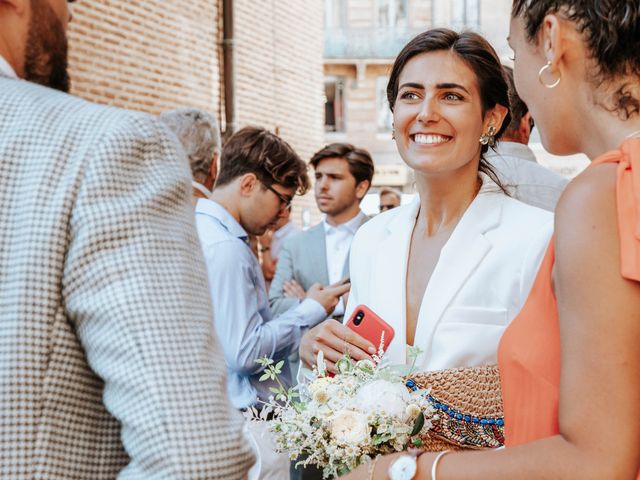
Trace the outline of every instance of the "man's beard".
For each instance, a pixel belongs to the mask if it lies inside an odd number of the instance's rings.
[[[31,0],[32,13],[30,21],[25,59],[24,74],[26,80],[46,86],[68,93],[70,89],[70,82],[67,70],[68,60],[67,62],[68,45],[65,31],[62,24],[49,4],[43,0]]]

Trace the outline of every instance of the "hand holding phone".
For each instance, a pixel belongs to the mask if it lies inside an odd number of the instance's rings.
[[[392,327],[370,309],[364,305],[359,305],[354,309],[353,313],[346,324],[347,327],[372,343],[378,348],[382,342],[383,351],[386,351],[394,336],[394,331]]]

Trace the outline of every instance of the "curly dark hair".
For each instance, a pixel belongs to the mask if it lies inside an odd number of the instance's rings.
[[[495,51],[488,41],[479,34],[468,31],[460,33],[444,28],[437,28],[420,33],[407,44],[398,55],[393,65],[387,86],[387,99],[392,112],[398,93],[400,75],[408,62],[414,57],[423,53],[445,50],[453,52],[475,73],[481,98],[483,115],[490,109],[499,104],[509,109],[508,86],[503,68]],[[488,151],[489,145],[482,145],[479,171],[489,176],[500,188],[503,192],[508,194],[490,163],[482,155]],[[512,119],[508,112],[500,129],[494,137],[498,140],[503,134]]]
[[[640,73],[640,0],[513,0],[512,17],[519,17],[523,20],[528,40],[534,43],[546,15],[552,13],[557,13],[575,23],[579,32],[583,35],[595,67],[593,79],[596,85],[607,83],[609,87],[614,87],[612,110],[618,112],[624,120],[640,112],[640,99],[635,97],[630,88],[630,83],[636,83]]]
[[[288,188],[295,188],[297,194],[302,195],[311,187],[307,172],[307,166],[287,142],[276,135],[262,128],[249,126],[243,128],[231,136],[223,148],[220,160],[220,167],[216,182],[216,187],[222,186],[247,173],[252,173],[267,186],[278,184]]]

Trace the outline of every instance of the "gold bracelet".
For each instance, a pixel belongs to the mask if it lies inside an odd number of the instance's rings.
[[[450,450],[447,450],[440,452],[436,457],[432,465],[431,472],[431,480],[437,480],[437,467],[441,459],[446,455],[453,452]]]
[[[378,456],[370,462],[368,470],[368,480],[373,480],[376,464],[380,456]]]

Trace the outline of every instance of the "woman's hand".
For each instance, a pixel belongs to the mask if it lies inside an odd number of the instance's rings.
[[[318,352],[322,349],[328,372],[337,373],[335,363],[347,352],[354,361],[367,359],[371,360],[371,355],[375,353],[376,349],[373,344],[348,328],[341,323],[333,319],[329,319],[321,323],[307,332],[302,338],[299,350],[300,357],[305,364],[310,367],[315,364]]]

